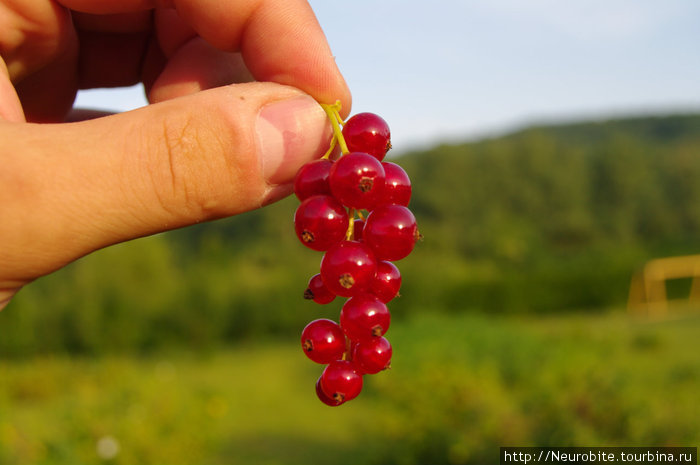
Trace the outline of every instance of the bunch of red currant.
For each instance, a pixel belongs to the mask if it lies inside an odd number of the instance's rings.
[[[295,192],[301,203],[296,211],[294,219],[296,234],[302,243],[313,250],[325,252],[320,265],[320,272],[310,279],[304,297],[321,304],[328,304],[338,296],[347,298],[340,313],[339,324],[329,319],[317,319],[306,325],[301,336],[301,345],[306,355],[315,362],[327,365],[316,383],[316,395],[327,405],[336,406],[356,397],[362,389],[364,374],[374,374],[389,367],[393,348],[384,336],[390,324],[390,314],[386,304],[398,295],[401,279],[400,271],[392,262],[406,257],[413,249],[419,235],[415,218],[407,207],[411,196],[411,184],[406,172],[395,163],[382,161],[391,146],[389,127],[381,117],[371,113],[360,113],[343,122],[339,114],[340,106],[338,101],[335,105],[323,105],[333,127],[333,137],[330,148],[323,158],[307,164],[300,169],[295,180]],[[340,157],[332,157],[337,144],[340,148]]]

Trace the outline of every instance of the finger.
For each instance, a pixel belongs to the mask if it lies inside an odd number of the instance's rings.
[[[294,174],[302,164],[320,156],[328,145],[330,129],[324,112],[312,98],[291,88],[274,84],[251,83],[217,88],[124,113],[83,122],[58,125],[34,125],[0,124],[0,139],[10,141],[0,176],[0,244],[0,290],[8,282],[28,281],[50,272],[91,251],[120,241],[257,208],[288,194]]]
[[[158,102],[222,85],[233,83],[251,82],[255,80],[246,66],[240,53],[226,52],[215,48],[205,41],[172,9],[156,10],[154,17],[155,35],[159,49],[167,60],[159,70],[159,74],[151,86],[147,86],[149,102]],[[145,67],[151,66],[148,58],[145,62]]]
[[[15,85],[16,92],[20,99],[27,121],[42,123],[61,122],[72,107],[78,88],[78,76],[76,72],[77,64],[77,49],[72,48],[55,57],[53,61],[47,64],[39,70],[27,76]]]
[[[112,115],[114,112],[107,111],[103,110],[84,108],[74,108],[67,116],[65,122],[76,122],[99,118]]]
[[[0,52],[10,79],[22,104],[25,117],[30,121],[60,121],[72,104],[76,89],[77,40],[71,25],[71,17],[67,11],[50,0],[3,0],[0,9]]]
[[[57,3],[76,11],[100,15],[127,13],[139,11],[144,11],[156,8],[174,8],[174,0],[56,0]]]
[[[0,120],[4,120],[10,122],[21,122],[25,121],[24,113],[18,96],[15,89],[12,84],[4,60],[0,57]]]
[[[151,33],[151,17],[149,12],[107,15],[96,15],[81,13],[75,14],[75,23],[81,45],[81,51],[79,64],[80,88],[131,86],[143,80],[151,102],[157,102],[232,83],[250,82],[254,80],[244,63],[240,54],[221,51],[215,48],[202,39],[182,21],[174,10],[160,10],[153,19],[158,31],[156,44]]]
[[[170,57],[176,53],[179,48],[189,41],[198,36],[195,30],[185,21],[180,16],[175,9],[159,9],[154,12],[153,24],[155,31],[155,36],[160,47],[166,57]]]
[[[231,52],[241,52],[248,68],[257,80],[275,82],[292,86],[303,90],[322,102],[333,102],[338,99],[342,101],[344,114],[349,111],[351,103],[350,92],[337,67],[322,30],[306,0],[287,0],[283,2],[270,0],[233,1],[229,0],[174,0],[170,2],[153,0],[60,0],[61,5],[80,11],[100,14],[139,11],[153,7],[173,5],[181,18],[187,22],[199,35],[216,48]]]
[[[53,61],[56,56],[75,46],[75,39],[72,33],[70,13],[51,0],[3,0],[0,10],[0,51],[13,82],[17,82],[46,64]]]
[[[244,63],[240,54],[228,53],[216,49],[200,38],[195,38],[180,48],[169,60],[149,92],[149,102],[158,102],[231,83],[250,82],[254,80]]]
[[[134,85],[141,80],[143,62],[151,40],[152,22],[152,14],[149,10],[131,13],[96,15],[77,12],[73,12],[73,22],[80,45],[80,54],[78,66],[79,84],[81,89],[100,87],[117,87]]]
[[[78,67],[79,87],[83,89],[101,87],[124,87],[138,84],[141,80],[143,61],[149,46],[150,36],[149,32],[142,32],[130,34],[78,31],[78,36],[81,43],[81,47]]]
[[[164,21],[163,17],[169,18],[178,16],[173,10],[159,10],[157,11],[140,11],[125,13],[93,14],[73,11],[73,21],[81,43],[80,69],[81,73],[80,88],[85,89],[90,88],[128,86],[141,81],[148,93],[166,64],[167,57],[154,31],[162,24],[171,31],[170,39],[185,37],[177,43],[177,47],[196,34],[182,22]]]
[[[103,33],[108,33],[129,34],[147,32],[151,30],[152,24],[152,11],[137,11],[126,13],[100,14],[101,15],[83,13],[79,11],[75,11],[71,14],[74,27],[79,30]]]
[[[277,82],[293,86],[308,92],[322,102],[332,103],[339,98],[343,103],[344,110],[349,110],[351,103],[350,93],[339,71],[322,30],[312,10],[305,0],[242,2],[230,2],[228,8],[221,8],[221,0],[175,0],[176,7],[181,16],[189,21],[200,35],[216,47],[226,50],[240,50],[248,68],[257,80]]]

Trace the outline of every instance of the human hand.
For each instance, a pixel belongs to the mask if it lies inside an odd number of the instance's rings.
[[[331,135],[325,114],[316,101],[332,102],[340,98],[346,111],[350,108],[350,92],[337,68],[323,34],[308,4],[301,0],[0,0],[0,277],[0,310],[23,285],[95,250],[125,240],[258,208],[289,194],[294,174],[301,165],[321,155]],[[143,82],[151,105],[133,111],[76,122],[71,109],[77,88],[125,86]]]

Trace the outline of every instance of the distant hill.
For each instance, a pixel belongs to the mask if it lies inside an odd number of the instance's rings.
[[[411,256],[398,263],[404,279],[400,298],[390,304],[397,315],[424,311],[547,312],[582,310],[596,311],[625,304],[630,276],[645,260],[660,256],[700,252],[700,115],[689,114],[531,127],[502,137],[408,153],[395,159],[412,177],[414,193],[411,205],[425,239]],[[125,244],[102,251],[26,288],[0,316],[0,353],[8,354],[39,350],[99,351],[120,350],[147,350],[168,345],[207,346],[233,339],[287,332],[320,315],[336,319],[340,301],[321,308],[299,298],[309,277],[317,271],[321,255],[301,246],[293,233],[292,217],[298,201],[290,198],[259,211]]]
[[[461,223],[459,230],[463,244],[473,244],[473,253],[481,254],[499,231],[508,235],[520,229],[509,223],[518,222],[547,247],[583,245],[602,241],[664,241],[696,236],[700,229],[700,115],[675,115],[529,128],[503,137],[467,144],[443,146],[427,151],[408,154],[401,161],[413,178],[415,186],[414,208],[429,219],[459,213],[449,224]],[[463,241],[470,231],[485,230],[484,238]]]
[[[700,135],[700,114],[680,114],[658,115],[602,119],[593,121],[581,121],[556,124],[534,124],[524,129],[513,132],[505,137],[516,137],[522,134],[534,131],[543,130],[561,139],[565,139],[571,143],[590,145],[613,134],[625,134],[632,137],[655,142],[666,143],[680,140],[697,139]]]

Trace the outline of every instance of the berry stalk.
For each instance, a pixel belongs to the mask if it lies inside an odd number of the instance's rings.
[[[339,99],[333,104],[320,104],[326,113],[331,123],[333,131],[333,137],[331,141],[331,146],[328,152],[324,155],[323,159],[329,159],[335,147],[336,143],[340,146],[341,152],[343,155],[350,152],[343,135],[340,125],[344,123],[339,113],[341,109],[341,103]]]
[[[355,208],[350,208],[350,212],[348,216],[349,219],[348,226],[346,233],[346,240],[350,241],[354,239],[354,229],[355,215],[357,211]]]

